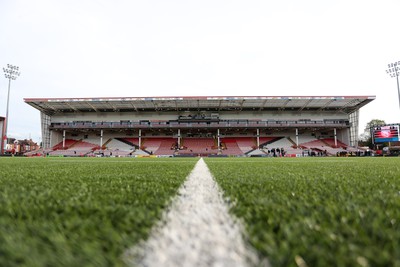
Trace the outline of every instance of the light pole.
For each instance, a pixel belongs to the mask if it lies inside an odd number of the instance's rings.
[[[397,83],[398,94],[399,100],[399,108],[400,106],[400,89],[399,85],[400,67],[400,61],[396,62],[388,64],[388,69],[385,71],[392,77],[396,77]]]
[[[5,132],[4,130],[5,136],[5,141],[4,148],[6,148],[8,138],[7,133],[8,126],[9,110],[9,102],[10,90],[11,80],[16,80],[16,78],[20,75],[19,68],[18,66],[14,66],[10,64],[7,64],[7,67],[3,69],[6,78],[9,79],[8,89],[7,100],[6,112],[5,125]]]

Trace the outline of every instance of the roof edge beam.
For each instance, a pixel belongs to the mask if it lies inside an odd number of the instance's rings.
[[[95,109],[95,112],[99,112],[98,109],[88,102],[85,103],[90,106],[94,111]]]
[[[306,103],[297,111],[302,111],[303,109],[307,107],[308,104],[312,102],[313,99],[310,99],[306,101]]]
[[[328,105],[337,100],[335,99],[333,99],[329,101],[323,106],[321,107],[316,111],[321,111],[325,109]]]
[[[81,112],[81,111],[69,103],[67,102],[64,103],[71,108],[73,110],[77,112]]]

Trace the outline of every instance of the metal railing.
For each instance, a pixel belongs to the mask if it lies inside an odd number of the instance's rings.
[[[51,130],[62,129],[147,129],[158,128],[156,129],[165,128],[163,129],[172,128],[176,129],[189,128],[268,128],[296,128],[319,127],[324,127],[347,128],[351,126],[350,122],[347,120],[274,120],[268,120],[264,121],[260,120],[223,120],[216,122],[193,122],[171,121],[130,121],[108,122],[91,122],[87,121],[83,122],[52,122],[49,127]]]

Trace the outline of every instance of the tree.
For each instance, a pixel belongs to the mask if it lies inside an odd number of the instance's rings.
[[[376,119],[372,119],[371,121],[367,123],[364,129],[364,132],[360,135],[359,140],[360,140],[359,143],[360,146],[367,146],[371,148],[373,148],[373,145],[371,133],[371,128],[378,125],[384,125],[386,124],[384,120]]]

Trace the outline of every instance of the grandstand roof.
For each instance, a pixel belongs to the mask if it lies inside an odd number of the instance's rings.
[[[292,110],[296,111],[309,110],[321,111],[325,110],[336,111],[341,111],[349,114],[359,109],[363,106],[374,100],[376,96],[191,96],[184,96],[180,97],[121,97],[99,98],[25,98],[24,101],[31,106],[48,115],[72,112],[116,112],[169,111],[202,110],[219,111],[242,110]]]

